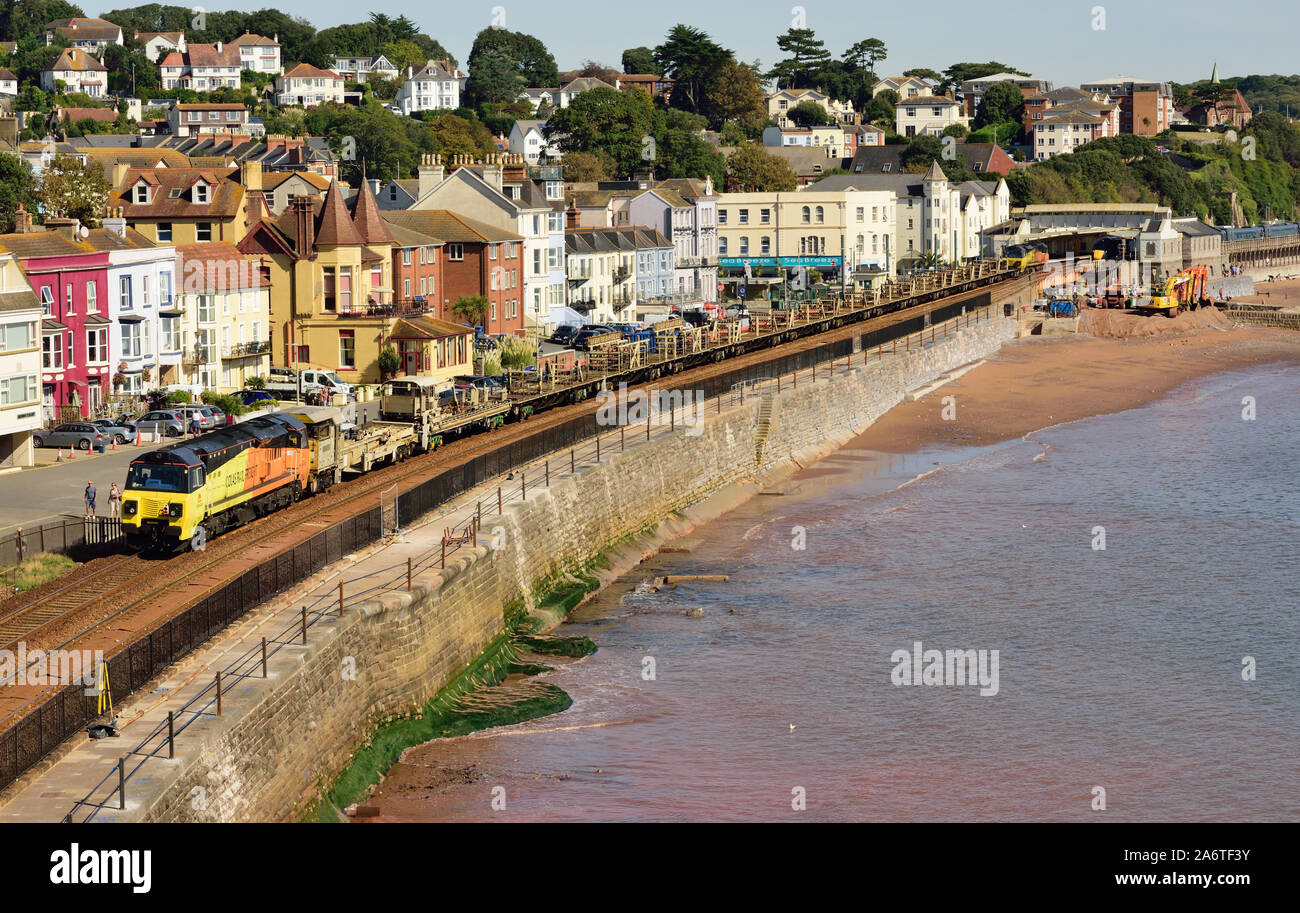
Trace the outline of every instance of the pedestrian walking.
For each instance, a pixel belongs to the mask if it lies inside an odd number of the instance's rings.
[[[86,518],[93,519],[96,515],[96,503],[97,491],[92,480],[88,480],[84,493],[85,513]]]
[[[115,482],[112,481],[108,498],[110,518],[115,519],[119,519],[122,493]]]

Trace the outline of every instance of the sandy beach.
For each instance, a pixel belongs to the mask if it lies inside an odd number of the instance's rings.
[[[1215,311],[1200,311],[1171,320],[1086,310],[1080,326],[1105,335],[1030,337],[1008,343],[995,358],[921,400],[899,405],[846,446],[892,453],[906,453],[932,445],[985,446],[1008,440],[1053,424],[1131,409],[1160,398],[1174,387],[1201,376],[1250,365],[1281,361],[1300,361],[1300,334],[1284,330],[1227,327]],[[956,396],[956,420],[946,421],[941,417],[942,397]]]
[[[1291,308],[1300,307],[1300,279],[1292,278],[1272,281],[1256,281],[1256,294],[1249,296],[1240,296],[1234,299],[1236,303],[1261,304],[1277,307]],[[1291,271],[1298,267],[1290,267]]]

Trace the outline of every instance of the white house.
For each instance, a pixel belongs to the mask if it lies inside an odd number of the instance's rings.
[[[241,81],[241,68],[238,48],[218,42],[214,44],[189,44],[185,51],[174,51],[165,56],[160,65],[162,85],[164,89],[181,88],[204,92],[223,87],[239,88]]]
[[[13,255],[0,250],[0,467],[29,466],[33,464],[32,432],[40,428],[42,423],[41,346],[40,322],[42,317],[41,305]]]
[[[137,30],[134,34],[135,39],[143,45],[145,54],[151,62],[157,63],[170,52],[184,52],[187,48],[184,31],[172,32],[141,32]]]
[[[340,75],[330,70],[324,70],[307,63],[301,63],[276,79],[276,104],[280,106],[290,106],[313,107],[324,102],[343,103],[344,81]]]
[[[212,133],[242,133],[248,130],[248,112],[244,105],[237,103],[177,103],[168,109],[166,117],[172,136],[189,137]]]
[[[120,393],[131,395],[142,393],[151,383],[157,383],[166,365],[180,365],[181,351],[166,347],[161,330],[162,313],[173,304],[175,293],[174,271],[176,250],[172,245],[126,246],[109,250],[108,279],[108,318],[116,331],[109,333],[109,362],[127,381]],[[126,220],[119,215],[103,219],[103,228],[123,239],[127,233]]]
[[[383,54],[375,56],[333,56],[332,61],[332,69],[347,81],[365,84],[370,77],[380,77],[386,79],[395,79],[400,71]]]
[[[788,111],[801,103],[811,101],[821,106],[833,123],[851,123],[854,118],[854,109],[851,101],[838,101],[814,89],[782,89],[768,95],[766,101],[769,117],[779,126],[783,128],[794,126],[787,116]]]
[[[403,114],[407,115],[426,110],[453,110],[461,106],[460,99],[466,76],[451,65],[449,59],[439,61],[428,60],[426,65],[417,71],[412,67],[408,67],[405,81],[397,92],[395,103]]]
[[[108,44],[124,45],[121,27],[102,19],[91,17],[77,17],[52,21],[45,26],[46,45],[51,44],[55,35],[68,41],[71,47],[101,56]]]
[[[230,243],[206,243],[176,247],[177,297],[163,324],[164,348],[179,347],[183,352],[181,382],[191,388],[215,390],[220,393],[230,393],[244,388],[249,377],[266,377],[270,367],[270,283],[255,258],[246,257]]]
[[[524,120],[515,121],[509,139],[509,149],[511,153],[522,156],[525,162],[531,165],[537,164],[542,158],[552,159],[561,157],[562,153],[554,139],[548,141],[544,134],[545,120]]]
[[[921,96],[928,96],[934,94],[934,86],[928,81],[919,77],[911,76],[900,76],[896,77],[887,77],[879,80],[872,87],[872,98],[887,90],[893,90],[902,99]]]
[[[105,66],[95,57],[86,51],[75,48],[70,48],[63,51],[54,63],[41,73],[41,88],[48,92],[57,91],[57,82],[64,82],[67,92],[82,92],[92,97],[106,97],[107,72]]]
[[[947,126],[957,124],[968,126],[969,121],[962,113],[962,106],[955,100],[941,96],[917,96],[900,100],[896,106],[896,134],[907,137],[922,135],[939,136]]]
[[[278,74],[282,72],[281,47],[278,41],[278,34],[270,38],[252,33],[247,32],[229,42],[228,46],[238,49],[240,69],[263,74]]]
[[[0,68],[0,95],[7,95],[16,96],[18,92],[18,81],[16,75],[11,71],[4,68]]]

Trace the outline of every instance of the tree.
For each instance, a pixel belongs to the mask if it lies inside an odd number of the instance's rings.
[[[1228,84],[1212,82],[1199,87],[1196,91],[1196,96],[1200,102],[1210,105],[1214,115],[1214,125],[1220,124],[1219,110],[1221,103],[1235,98],[1236,88]]]
[[[0,153],[0,234],[12,232],[15,226],[14,215],[21,204],[29,213],[37,209],[37,200],[35,192],[36,183],[30,166],[19,156],[7,153]]]
[[[410,67],[419,67],[428,61],[423,49],[414,42],[408,39],[387,42],[382,46],[381,53],[400,71]]]
[[[562,159],[563,177],[566,182],[595,182],[611,179],[615,165],[613,161],[604,151],[596,150],[591,152],[575,151],[565,154]]]
[[[590,59],[585,61],[582,67],[578,72],[579,77],[600,79],[612,86],[616,85],[622,75],[620,71]]]
[[[452,311],[474,325],[483,325],[489,310],[489,301],[485,296],[481,295],[460,296],[452,305]]]
[[[160,88],[160,72],[158,66],[149,60],[145,54],[139,51],[134,51],[122,46],[111,44],[104,51],[103,62],[108,72],[108,87],[110,91],[131,94]]]
[[[789,56],[775,64],[768,74],[769,78],[776,79],[779,86],[786,88],[808,88],[814,86],[820,72],[831,60],[831,54],[825,49],[824,42],[816,38],[814,30],[807,28],[792,28],[777,38],[778,48]]]
[[[786,160],[767,152],[756,143],[747,143],[737,147],[726,162],[725,186],[732,192],[765,192],[794,191],[798,185],[798,177]]]
[[[929,82],[937,88],[942,86],[945,80],[944,75],[930,68],[914,68],[904,71],[903,76],[918,78]]]
[[[1012,82],[1005,81],[995,83],[985,88],[974,121],[974,126],[978,128],[997,123],[1019,119],[1023,111],[1024,96],[1022,90]]]
[[[430,122],[428,129],[436,141],[436,150],[445,156],[453,155],[467,155],[475,157],[495,151],[495,143],[490,133],[482,123],[469,120],[455,113],[447,112],[440,115]]]
[[[799,126],[804,128],[828,124],[830,119],[825,108],[818,102],[807,100],[798,103],[787,111],[787,115],[790,120]]]
[[[854,66],[874,73],[876,64],[887,57],[887,48],[882,40],[875,38],[868,38],[855,43],[846,50],[843,56],[844,61]]]
[[[46,24],[54,20],[86,16],[80,8],[62,0],[22,0],[22,2],[7,2],[0,6],[0,39],[9,40],[17,40],[28,36],[43,35]]]
[[[717,129],[723,129],[729,124],[737,124],[748,134],[756,136],[768,119],[765,97],[755,71],[748,65],[729,59],[721,67],[716,78],[709,88],[707,98],[707,111],[710,123]]]
[[[712,176],[715,185],[722,186],[726,171],[726,159],[702,138],[684,130],[667,130],[658,138],[655,163],[656,176],[660,178],[691,178],[702,179],[706,176]]]
[[[377,365],[381,379],[386,381],[395,375],[401,367],[401,360],[394,346],[389,344],[381,350],[377,358]]]
[[[890,89],[884,89],[872,98],[863,112],[865,120],[870,123],[892,132],[896,125],[896,106],[899,100],[898,93]]]
[[[514,101],[515,97],[505,98],[501,96],[502,86],[499,64],[484,72],[482,65],[485,58],[498,56],[504,58],[518,77],[517,85],[524,87],[549,87],[558,85],[559,77],[555,59],[540,40],[533,36],[500,28],[489,27],[480,31],[476,37],[467,61],[469,73],[465,90],[467,106],[474,107],[485,101]]]
[[[962,139],[968,136],[969,132],[966,127],[959,123],[955,123],[947,126],[942,131],[941,136]]]
[[[900,162],[906,171],[912,173],[925,173],[932,163],[937,161],[949,181],[959,181],[970,180],[974,177],[966,167],[964,158],[959,155],[950,158],[945,155],[946,146],[939,138],[927,135],[914,136],[900,155]]]
[[[646,163],[644,156],[652,147],[645,141],[652,135],[655,125],[655,110],[646,92],[637,90],[625,92],[599,87],[580,93],[568,106],[557,111],[548,119],[544,130],[548,138],[555,138],[559,146],[566,154],[572,151],[603,151],[614,161],[619,176],[629,175]]]
[[[97,226],[113,186],[97,165],[82,165],[75,156],[57,155],[42,171],[40,186],[36,198],[47,218],[76,218],[86,225]]]
[[[655,59],[653,50],[644,46],[623,50],[621,61],[624,74],[647,74],[662,75],[662,68]]]
[[[523,77],[514,61],[502,49],[488,48],[476,58],[471,75],[474,94],[470,94],[467,81],[466,103],[476,107],[487,104],[505,104],[515,101],[526,86]]]
[[[709,89],[720,73],[724,62],[735,58],[733,53],[715,42],[704,32],[688,25],[678,24],[669,31],[664,42],[654,50],[654,57],[663,75],[675,80],[670,102],[673,106],[699,113],[703,111]]]

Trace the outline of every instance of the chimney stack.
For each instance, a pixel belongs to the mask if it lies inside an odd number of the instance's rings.
[[[124,209],[121,207],[115,207],[109,210],[109,215],[102,220],[102,224],[105,229],[120,239],[124,239],[127,226],[126,220],[124,217]]]
[[[240,163],[240,182],[248,192],[259,192],[263,190],[262,171],[262,165],[260,161],[247,160]]]
[[[30,212],[25,210],[24,206],[20,203],[17,211],[14,216],[15,220],[15,233],[28,233],[32,232],[32,216]]]
[[[311,256],[314,245],[314,213],[311,196],[299,195],[291,198],[289,207],[293,214],[293,223],[295,227],[295,241],[296,255],[298,259],[307,259]]]
[[[580,214],[576,204],[576,200],[570,199],[568,208],[565,209],[566,225],[566,229],[575,229],[579,227],[579,222]]]
[[[437,154],[427,154],[422,156],[418,171],[418,180],[417,199],[422,198],[443,182],[445,173],[441,155]]]

